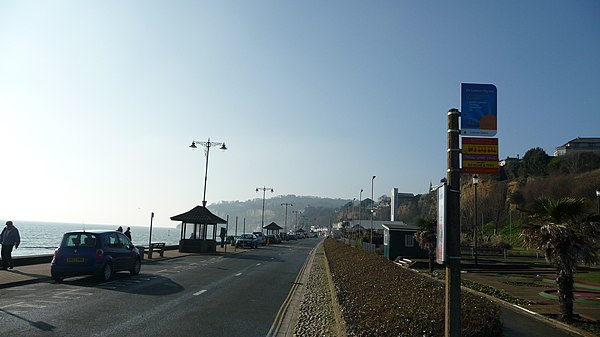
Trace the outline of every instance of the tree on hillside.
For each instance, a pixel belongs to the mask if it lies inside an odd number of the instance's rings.
[[[434,270],[434,264],[436,248],[436,220],[432,219],[426,219],[420,218],[416,221],[420,231],[415,233],[415,238],[419,244],[421,248],[428,252],[429,266],[429,270],[431,274]]]
[[[521,236],[526,247],[537,249],[545,252],[545,257],[548,262],[554,264],[557,276],[556,280],[559,290],[558,294],[560,306],[560,316],[562,320],[569,321],[573,316],[573,294],[574,274],[579,260],[585,263],[595,263],[599,262],[597,241],[600,237],[600,224],[598,215],[587,215],[585,211],[585,200],[566,197],[556,200],[538,199],[530,212],[532,221],[531,223],[522,227]]]
[[[547,166],[550,160],[550,158],[547,154],[542,148],[537,147],[529,150],[525,153],[521,162],[521,171],[523,176],[542,176],[547,174]]]

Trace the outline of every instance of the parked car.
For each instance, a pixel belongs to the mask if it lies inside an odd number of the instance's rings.
[[[253,232],[252,234],[256,236],[260,245],[264,246],[266,243],[266,239],[262,232]]]
[[[133,276],[141,271],[141,253],[123,233],[116,231],[92,230],[90,231],[76,231],[64,233],[60,246],[55,251],[51,266],[51,275],[53,279],[59,282],[67,277],[85,275],[95,275],[104,280],[109,280],[118,271],[129,271]]]
[[[257,237],[253,234],[241,234],[237,239],[235,245],[236,248],[243,248],[247,247],[252,248],[258,248],[259,241],[258,241]]]
[[[271,234],[267,234],[269,235],[266,235],[266,239],[269,243],[270,244],[277,244],[281,243],[281,238],[280,240],[279,236]]]

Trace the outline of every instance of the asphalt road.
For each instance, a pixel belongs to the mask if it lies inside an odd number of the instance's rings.
[[[576,334],[572,334],[546,323],[519,312],[502,307],[502,311],[503,331],[504,337],[569,337],[580,336]]]
[[[162,261],[145,262],[141,274],[132,277],[127,273],[118,273],[112,281],[101,283],[91,277],[68,278],[62,283],[41,283],[8,288],[0,290],[0,335],[5,336],[212,336],[266,336],[277,314],[311,249],[318,243],[319,239],[305,239],[261,248],[244,253],[222,256],[192,256]]]

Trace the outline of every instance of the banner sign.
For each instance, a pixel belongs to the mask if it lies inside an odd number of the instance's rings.
[[[462,137],[462,173],[481,174],[499,174],[498,138],[484,138]]]
[[[443,264],[446,259],[445,239],[446,219],[446,195],[447,185],[444,185],[438,188],[438,205],[437,228],[437,235],[436,256],[436,260],[438,264]]]
[[[497,131],[497,88],[491,84],[479,84],[461,83],[461,134],[466,135],[486,137],[493,137]]]

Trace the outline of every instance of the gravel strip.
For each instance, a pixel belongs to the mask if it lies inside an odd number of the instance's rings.
[[[316,252],[307,283],[305,286],[305,292],[299,309],[298,320],[294,332],[294,336],[303,337],[326,336],[334,336],[335,319],[333,313],[333,308],[325,267],[326,260],[324,254],[322,244]]]

